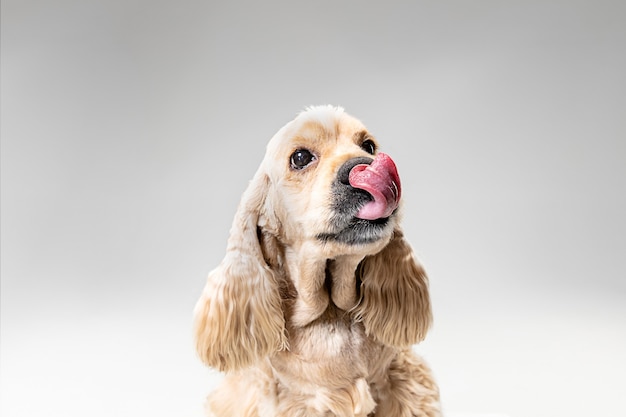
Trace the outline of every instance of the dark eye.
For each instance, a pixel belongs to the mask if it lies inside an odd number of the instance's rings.
[[[298,170],[303,169],[316,159],[314,155],[309,151],[305,149],[297,149],[291,156],[291,168]]]
[[[375,153],[376,147],[375,143],[373,141],[368,139],[369,140],[365,140],[361,145],[361,148],[367,152],[372,155]]]

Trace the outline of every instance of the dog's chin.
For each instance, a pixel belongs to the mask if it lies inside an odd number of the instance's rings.
[[[324,243],[335,242],[350,246],[368,245],[376,243],[389,237],[390,233],[392,220],[395,215],[395,213],[389,217],[373,220],[367,220],[354,217],[347,221],[345,221],[343,225],[336,227],[336,231],[321,233],[317,235],[317,239]]]

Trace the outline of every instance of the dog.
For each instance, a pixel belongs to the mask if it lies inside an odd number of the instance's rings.
[[[206,400],[206,413],[212,417],[367,417],[441,416],[439,391],[429,367],[410,347],[424,339],[432,319],[427,275],[403,235],[400,225],[401,183],[394,160],[379,150],[379,144],[362,123],[337,106],[317,106],[308,108],[277,132],[268,143],[264,159],[243,195],[232,225],[224,259],[210,274],[194,310],[195,350],[206,365],[227,373],[222,383]]]

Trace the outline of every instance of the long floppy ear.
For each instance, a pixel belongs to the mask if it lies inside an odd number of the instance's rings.
[[[361,280],[361,302],[356,308],[356,315],[363,321],[367,334],[386,345],[402,347],[411,345],[423,340],[432,322],[432,317],[427,276],[422,266],[416,261],[412,250],[401,231],[397,229],[388,245],[378,253],[367,257],[362,261],[357,270],[357,275]]]
[[[256,361],[286,347],[285,325],[276,274],[265,262],[259,239],[258,222],[268,188],[268,178],[259,170],[244,193],[232,225],[226,254],[220,265],[209,274],[207,283],[194,309],[194,330],[197,353],[207,365],[222,370],[235,370],[251,365]]]

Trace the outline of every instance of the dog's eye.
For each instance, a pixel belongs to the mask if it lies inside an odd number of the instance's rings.
[[[376,147],[375,143],[373,141],[368,139],[369,140],[365,140],[361,145],[361,148],[367,152],[372,155],[375,153]]]
[[[293,169],[299,170],[304,168],[316,159],[314,155],[309,151],[305,149],[297,149],[291,156],[291,165]]]

